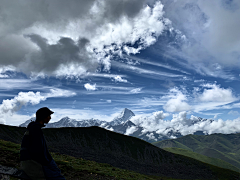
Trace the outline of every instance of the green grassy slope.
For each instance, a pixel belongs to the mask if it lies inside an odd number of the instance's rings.
[[[99,179],[104,180],[179,180],[181,179],[159,176],[147,175],[138,173],[133,171],[130,171],[125,169],[117,168],[105,163],[98,163],[94,161],[90,161],[82,158],[78,158],[71,156],[63,154],[50,152],[56,163],[61,170],[62,175],[67,179],[74,180],[95,180]],[[20,167],[19,154],[20,144],[16,144],[8,141],[0,140],[0,164],[6,166],[18,168]],[[209,179],[215,179],[224,180],[229,179],[233,180],[236,179],[236,180],[240,178],[240,174],[236,172],[229,170],[206,164],[211,170],[215,177]],[[11,177],[10,180],[18,180],[15,178]],[[195,179],[201,179],[200,177]]]
[[[161,148],[166,148],[171,147],[180,148],[192,151],[206,156],[220,159],[229,163],[237,167],[238,168],[240,168],[240,134],[213,134],[211,135],[202,136],[198,135],[188,135],[180,138],[168,140],[161,141],[152,143],[154,145]]]
[[[73,170],[72,168],[75,162],[79,164],[84,163],[78,160],[82,159],[86,162],[90,161],[99,164],[107,164],[110,168],[105,171],[106,168],[100,171],[104,171],[105,175],[110,173],[111,168],[115,173],[116,168],[128,171],[134,171],[151,178],[154,175],[160,177],[165,177],[177,179],[240,179],[239,173],[207,164],[188,157],[172,153],[159,148],[151,144],[137,138],[116,133],[99,127],[77,128],[72,128],[58,128],[42,129],[48,146],[51,153],[54,153],[56,161],[60,166],[65,163],[60,160],[64,156],[69,157],[70,155],[73,159],[71,160],[72,164],[66,159],[67,167],[63,166],[63,173],[67,173],[71,170],[71,174],[77,173],[87,166],[91,167],[92,165],[85,164],[85,166],[81,166],[80,169]],[[14,141],[21,141],[25,128],[13,127],[4,125],[0,125],[0,137]],[[10,162],[11,154],[7,150],[4,154],[8,155],[5,159],[6,163]],[[99,172],[97,165],[93,165],[92,173]],[[19,145],[15,150],[20,149]],[[68,170],[64,170],[65,167]],[[58,154],[59,156],[59,162],[58,159]]]
[[[213,158],[196,153],[185,149],[177,148],[165,148],[163,149],[173,153],[178,154],[179,154],[193,158],[206,163],[211,164],[215,166],[222,167],[220,168],[230,169],[235,171],[240,172],[240,169],[227,162],[220,159]]]
[[[157,179],[168,180],[173,180],[175,179],[165,177],[161,177],[149,176],[131,171],[114,167],[108,164],[104,163],[98,163],[94,161],[91,161],[80,158],[75,158],[75,157],[57,153],[50,152],[50,153],[58,166],[61,170],[62,175],[68,180],[70,179],[72,180],[76,179],[81,180],[86,180],[88,179],[95,180],[93,179],[114,180],[120,179],[125,180],[153,180]],[[16,144],[8,141],[0,140],[0,164],[6,166],[12,167],[19,168],[20,166],[19,154],[20,144]],[[12,180],[16,180],[16,178],[11,177]]]

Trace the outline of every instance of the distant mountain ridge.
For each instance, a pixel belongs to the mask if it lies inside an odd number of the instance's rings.
[[[72,127],[84,127],[97,126],[119,133],[139,138],[150,143],[168,139],[178,138],[184,136],[177,130],[176,130],[172,127],[167,127],[164,131],[164,133],[158,132],[158,130],[154,131],[148,131],[146,127],[145,127],[141,124],[135,125],[130,119],[136,115],[130,110],[126,108],[124,108],[121,113],[117,116],[111,121],[109,122],[105,121],[101,121],[97,119],[91,119],[78,121],[74,119],[68,118],[70,117],[65,117],[56,122],[52,123],[48,123],[44,128],[51,128]],[[199,117],[200,118],[195,118],[195,119],[188,122],[188,123],[193,124],[202,123],[200,122],[208,121],[212,124],[213,120],[204,119]],[[31,119],[22,124],[19,125],[19,127],[27,127],[27,126],[31,120],[35,121],[35,118],[31,118]],[[192,134],[203,135],[207,134],[201,131],[197,131]]]

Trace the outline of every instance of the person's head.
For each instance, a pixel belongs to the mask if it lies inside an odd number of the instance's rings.
[[[49,109],[50,108],[44,107],[39,109],[36,111],[36,122],[38,122],[42,124],[47,123],[49,122],[51,118],[51,114],[55,113]]]

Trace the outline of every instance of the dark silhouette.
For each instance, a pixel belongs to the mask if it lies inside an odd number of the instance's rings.
[[[61,175],[61,171],[57,166],[54,160],[48,150],[45,138],[41,129],[43,127],[45,127],[44,123],[48,123],[49,122],[51,118],[52,111],[46,107],[44,107],[37,110],[36,115],[36,121],[33,121],[28,124],[27,129],[27,130],[24,135],[22,140],[20,154],[20,169],[24,171],[32,180],[65,180],[65,178]]]

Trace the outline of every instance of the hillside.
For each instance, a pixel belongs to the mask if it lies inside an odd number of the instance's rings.
[[[190,157],[203,162],[216,166],[227,169],[233,170],[239,172],[240,172],[240,169],[227,162],[220,159],[210,157],[191,151],[184,149],[178,148],[174,148],[175,147],[171,148],[165,148],[163,149],[173,153],[178,154],[179,154]]]
[[[78,158],[82,158],[88,160],[95,161],[99,163],[106,163],[115,167],[133,171],[147,175],[153,175],[163,177],[169,177],[179,179],[216,179],[220,177],[222,178],[239,179],[239,173],[229,170],[220,168],[203,163],[194,159],[168,152],[137,138],[124,135],[103,129],[99,127],[89,127],[85,128],[56,128],[42,129],[50,151],[56,153],[68,155]],[[2,125],[0,125],[1,139],[13,142],[20,144],[23,135],[25,131],[25,127],[17,127]]]
[[[239,168],[240,168],[240,134],[214,134],[210,135],[203,136],[193,135],[189,135],[179,138],[170,140],[166,140],[152,143],[154,145],[160,148],[167,148],[171,147],[180,148],[192,151],[206,156],[220,159],[229,163]]]

